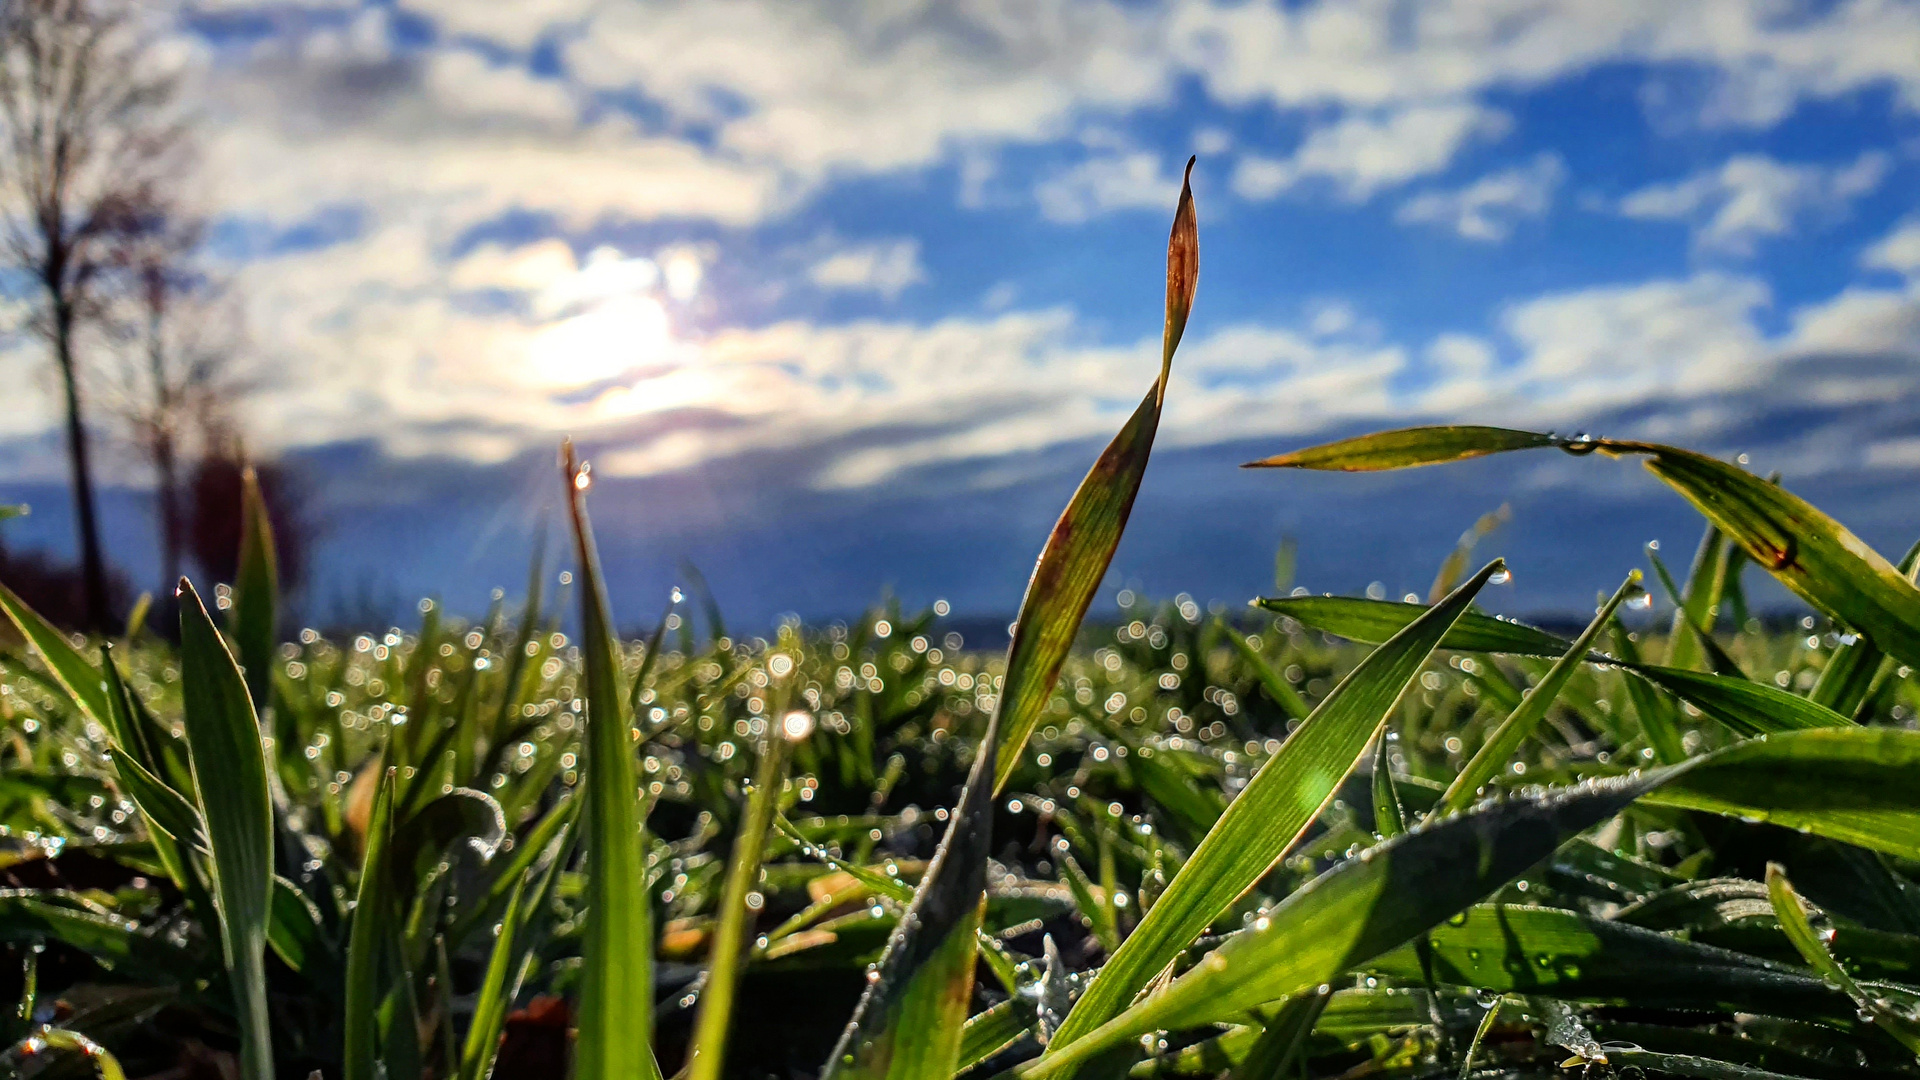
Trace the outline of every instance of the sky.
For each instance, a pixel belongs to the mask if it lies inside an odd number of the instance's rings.
[[[1700,530],[1688,507],[1631,462],[1522,456],[1378,477],[1240,471],[1238,463],[1331,437],[1413,423],[1476,422],[1669,441],[1720,454],[1744,453],[1897,559],[1920,526],[1920,2],[1402,0],[972,0],[804,3],[797,0],[211,3],[151,9],[166,59],[181,71],[202,152],[195,187],[213,221],[210,250],[244,305],[252,446],[293,463],[313,491],[316,563],[301,603],[309,615],[431,594],[473,611],[496,585],[518,593],[535,535],[557,523],[559,439],[572,435],[594,464],[593,512],[622,620],[642,621],[692,562],[738,619],[844,616],[887,594],[986,616],[1011,612],[1058,508],[1157,372],[1166,231],[1189,154],[1201,231],[1201,279],[1152,464],[1109,585],[1237,603],[1272,589],[1275,545],[1299,539],[1299,582],[1317,591],[1421,593],[1462,529],[1504,503],[1513,517],[1481,550],[1508,556],[1515,579],[1488,602],[1515,611],[1574,610],[1615,585],[1651,539],[1684,564]],[[0,412],[0,500],[27,499],[35,514],[5,526],[9,545],[72,549],[50,365],[38,347],[16,340],[0,359],[12,406]],[[134,454],[102,423],[109,551],[135,575],[153,575],[149,483]]]

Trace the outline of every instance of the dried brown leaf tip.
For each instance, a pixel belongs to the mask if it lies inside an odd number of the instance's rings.
[[[1159,382],[1159,399],[1163,401],[1172,358],[1184,331],[1196,292],[1199,269],[1199,250],[1196,217],[1190,181],[1196,158],[1190,157],[1183,179],[1183,185],[1169,239],[1167,262],[1167,293],[1163,342],[1163,364]]]

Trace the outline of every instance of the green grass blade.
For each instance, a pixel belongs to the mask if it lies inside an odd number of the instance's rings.
[[[1868,637],[1856,636],[1851,641],[1841,644],[1830,655],[1808,697],[1812,701],[1844,715],[1853,715],[1867,698],[1885,654]],[[1911,582],[1920,572],[1920,541],[1908,550],[1896,570]]]
[[[1812,701],[1773,686],[1744,679],[1652,665],[1626,668],[1634,675],[1673,694],[1745,736],[1824,727],[1855,727],[1849,718]]]
[[[1388,740],[1385,731],[1377,741],[1371,780],[1371,790],[1375,823],[1375,832],[1384,838],[1392,838],[1406,831],[1405,815],[1392,774]]]
[[[460,1061],[461,1080],[486,1080],[493,1067],[508,1012],[533,961],[532,927],[549,905],[552,884],[571,849],[572,832],[563,830],[539,850],[546,862],[543,870],[530,865],[517,875],[478,991]]]
[[[1720,1008],[1819,1019],[1843,1019],[1852,1011],[1845,999],[1797,967],[1567,910],[1501,903],[1477,905],[1433,928],[1429,935],[1432,977],[1442,983],[1492,992],[1551,996],[1565,1000],[1628,1004],[1646,1008]],[[1423,978],[1422,965],[1413,948],[1406,946],[1366,964],[1367,972],[1400,981]]]
[[[1292,1080],[1297,1073],[1296,1065],[1311,1033],[1331,999],[1331,992],[1321,993],[1317,988],[1296,995],[1286,1000],[1264,1024],[1262,1032],[1239,1063],[1227,1074],[1225,1080]]]
[[[1373,652],[1330,693],[1238,795],[1078,1001],[1049,1048],[1050,1055],[1106,1023],[1199,934],[1281,860],[1332,797],[1438,643],[1502,563],[1496,560]]]
[[[1677,764],[1687,756],[1680,731],[1678,712],[1671,700],[1646,681],[1629,677],[1623,681],[1641,729],[1661,765]],[[1641,658],[1637,645],[1616,616],[1611,630],[1614,655],[1631,665],[1638,666]]]
[[[232,631],[251,700],[257,712],[265,713],[271,692],[278,611],[278,562],[273,534],[254,468],[249,466],[243,473],[242,522],[243,527],[234,592]]]
[[[1255,600],[1256,605],[1268,611],[1292,618],[1306,626],[1364,644],[1379,645],[1411,623],[1428,609],[1425,605],[1362,598],[1303,596]],[[1437,648],[1460,651],[1547,657],[1560,657],[1572,644],[1566,639],[1518,622],[1469,611],[1462,614]]]
[[[189,752],[214,868],[215,899],[219,910],[225,960],[233,983],[242,1042],[241,1067],[245,1080],[271,1080],[273,1072],[264,963],[272,877],[273,816],[260,728],[237,665],[193,587],[182,578],[179,595],[183,712]]]
[[[1283,678],[1249,642],[1245,634],[1217,619],[1216,624],[1254,674],[1269,699],[1287,713],[1289,718],[1302,719],[1311,712],[1311,707],[1295,688]]]
[[[376,793],[368,828],[348,946],[343,1027],[343,1080],[379,1080],[383,1073],[379,1065],[378,1011],[388,989],[381,975],[381,959],[391,919],[395,918],[389,851],[392,829],[392,807],[397,769],[385,768]]]
[[[64,634],[31,609],[10,589],[0,583],[0,609],[39,655],[60,689],[87,716],[104,725],[110,725],[112,720],[103,674],[73,646]]]
[[[1187,323],[1198,275],[1197,223],[1189,184],[1183,186],[1168,244],[1167,294],[1162,371],[1158,380],[1085,477],[1049,535],[1027,587],[1009,649],[1005,679],[997,709],[998,748],[994,791],[1002,790],[1020,763],[1021,753],[1039,721],[1078,630],[1120,542],[1151,453],[1165,395],[1172,356]]]
[[[570,442],[565,449],[565,481],[579,575],[586,730],[583,769],[587,855],[586,900],[588,911],[584,935],[574,1075],[581,1080],[657,1080],[659,1072],[651,1047],[653,996],[651,903],[646,887],[632,728],[625,710],[626,691],[615,646],[615,631],[585,504],[589,473],[576,463]]]
[[[1172,358],[1190,313],[1198,272],[1197,228],[1191,188],[1184,184],[1169,237],[1162,369],[1159,379],[1083,481],[1051,533],[1033,572],[1009,647],[1007,668],[996,706],[945,835],[908,908],[893,931],[873,979],[823,1071],[823,1078],[887,1076],[896,1080],[948,1080],[958,1059],[964,1020],[972,991],[977,935],[985,908],[986,866],[991,842],[992,798],[1016,768],[1122,534],[1148,460],[1164,397]]]
[[[1850,724],[1849,719],[1804,698],[1773,686],[1736,677],[1638,663],[1637,653],[1611,657],[1589,652],[1586,661],[1621,667],[1678,697],[1744,735]],[[1423,605],[1345,597],[1301,597],[1258,601],[1263,608],[1294,618],[1302,624],[1364,644],[1378,644],[1406,627],[1428,609]],[[1461,616],[1437,648],[1536,657],[1563,658],[1574,643],[1529,626],[1469,611]],[[1667,752],[1681,759],[1677,733],[1671,733]],[[1616,647],[1623,645],[1622,635],[1615,634]]]
[[[1920,664],[1920,591],[1885,559],[1841,525],[1804,500],[1733,465],[1690,451],[1649,444],[1619,444],[1623,451],[1650,454],[1646,467],[1682,494],[1761,566],[1815,607],[1872,639],[1879,647],[1909,664]]]
[[[123,790],[134,802],[152,827],[159,829],[177,841],[207,851],[208,843],[200,813],[188,799],[155,776],[124,750],[114,748],[109,751]]]
[[[1790,732],[1748,740],[1706,756],[1645,799],[1648,803],[1709,812],[1751,821],[1764,821],[1905,858],[1920,858],[1920,732],[1892,728],[1855,726]]]
[[[1440,806],[1443,812],[1462,810],[1480,797],[1481,790],[1506,771],[1507,763],[1538,727],[1574,673],[1582,667],[1595,639],[1611,620],[1628,595],[1639,590],[1641,574],[1635,569],[1601,608],[1581,635],[1479,748],[1443,794]]]
[[[125,1074],[117,1058],[100,1044],[85,1036],[73,1031],[48,1027],[36,1032],[32,1039],[45,1048],[57,1049],[77,1054],[89,1061],[100,1080],[126,1080]]]
[[[1571,836],[1619,811],[1655,782],[1653,777],[1594,782],[1544,797],[1511,800],[1443,820],[1374,847],[1363,856],[1343,861],[1268,911],[1248,933],[1235,936],[1163,988],[1064,1047],[1057,1037],[1048,1054],[1016,1071],[1026,1080],[1068,1075],[1086,1060],[1152,1031],[1186,1029],[1228,1019],[1258,1006],[1317,987],[1430,929],[1525,871]]]
[[[1728,549],[1717,526],[1709,524],[1704,531],[1672,619],[1669,636],[1670,644],[1667,666],[1684,669],[1695,667],[1703,657],[1702,639],[1709,641],[1719,602]]]
[[[701,996],[685,1073],[690,1080],[720,1080],[744,952],[749,919],[759,905],[749,908],[748,896],[756,889],[782,786],[786,780],[791,743],[784,730],[784,720],[776,720],[764,741],[754,780],[734,843],[718,907],[718,919],[711,940],[706,980]]]
[[[1554,436],[1494,427],[1447,425],[1403,429],[1358,437],[1258,460],[1243,466],[1250,468],[1288,468],[1356,472],[1389,470],[1458,461],[1507,451],[1557,445]]]
[[[1831,955],[1811,924],[1806,906],[1790,884],[1782,867],[1777,863],[1768,863],[1767,882],[1769,898],[1781,928],[1795,948],[1822,979],[1846,993],[1858,1007],[1862,1019],[1868,1019],[1908,1049],[1920,1056],[1920,1023],[1862,988]]]

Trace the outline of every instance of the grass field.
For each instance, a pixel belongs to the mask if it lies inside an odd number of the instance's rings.
[[[177,638],[138,627],[116,642],[69,639],[0,589],[15,639],[0,657],[0,804],[6,1067],[36,1076],[435,1078],[1006,1077],[1010,1080],[1614,1074],[1721,1078],[1915,1076],[1920,1060],[1920,732],[1914,731],[1920,616],[1912,554],[1897,568],[1805,501],[1735,466],[1674,447],[1473,427],[1413,428],[1290,453],[1257,465],[1353,471],[1411,467],[1512,450],[1636,456],[1708,520],[1693,563],[1597,583],[1594,618],[1574,639],[1482,614],[1474,600],[1506,567],[1450,558],[1426,603],[1290,594],[1228,611],[1128,598],[1117,625],[1085,625],[1144,472],[1198,271],[1197,227],[1185,195],[1170,239],[1164,368],[1047,537],[1006,653],[973,651],[932,613],[879,609],[855,623],[738,638],[679,599],[645,641],[618,639],[587,515],[591,473],[567,455],[573,548],[564,573],[535,565],[525,597],[467,621],[423,603],[417,625],[334,639],[309,630],[281,639],[273,540],[254,492],[236,582],[205,597],[183,583]],[[1743,581],[1768,572],[1820,614],[1768,631],[1745,610]]]

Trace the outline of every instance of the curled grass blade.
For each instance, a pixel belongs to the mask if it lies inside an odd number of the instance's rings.
[[[182,578],[179,595],[183,712],[190,759],[214,869],[214,895],[219,912],[224,955],[234,988],[242,1044],[241,1067],[245,1080],[270,1080],[273,1072],[264,963],[272,879],[274,822],[260,727],[239,670],[192,585]]]
[[[1439,642],[1502,563],[1496,560],[1373,652],[1337,685],[1238,795],[1078,1001],[1048,1049],[1053,1055],[1115,1017],[1172,959],[1280,861],[1331,798]]]
[[[564,476],[579,575],[586,731],[583,780],[586,821],[586,916],[574,1075],[583,1080],[657,1080],[659,1072],[651,1047],[653,996],[651,903],[646,887],[632,728],[625,711],[626,691],[615,647],[615,631],[585,503],[589,473],[576,463],[570,441],[564,448]]]
[[[1148,463],[1165,396],[1171,361],[1191,309],[1198,272],[1198,238],[1190,183],[1183,186],[1168,246],[1167,299],[1161,375],[1085,477],[1055,525],[1037,561],[1015,625],[998,711],[996,793],[1006,786],[1041,715],[1083,619],[1118,547]]]
[[[887,1076],[896,1080],[948,1080],[958,1060],[963,1024],[972,991],[977,936],[983,916],[994,794],[1011,776],[1040,717],[1085,614],[1118,546],[1148,461],[1166,391],[1172,358],[1189,318],[1198,276],[1197,225],[1190,183],[1184,183],[1169,234],[1162,368],[1155,384],[1085,478],[1052,531],[1036,565],[1015,626],[1001,692],[944,837],[909,906],[892,933],[877,970],[823,1072],[823,1078]]]
[[[1645,467],[1688,500],[1752,560],[1823,613],[1871,638],[1876,645],[1908,665],[1920,665],[1920,590],[1883,557],[1838,522],[1780,486],[1710,456],[1668,445],[1625,440],[1566,438],[1494,428],[1448,427],[1402,429],[1307,449],[1253,463],[1261,466],[1361,470],[1394,469],[1521,449],[1555,447],[1576,455],[1645,456]]]

